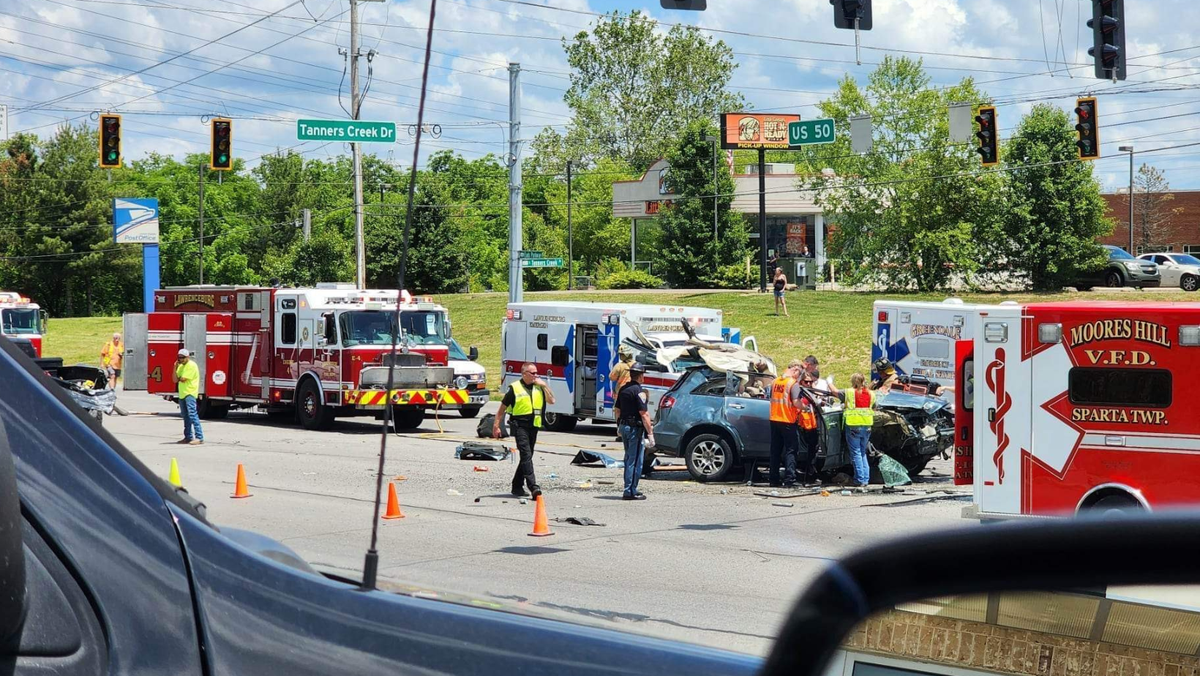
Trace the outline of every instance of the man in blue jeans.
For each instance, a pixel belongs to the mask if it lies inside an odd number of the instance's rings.
[[[177,361],[173,375],[173,379],[177,386],[177,397],[180,405],[181,415],[184,421],[184,438],[176,443],[194,445],[199,445],[203,443],[203,434],[197,411],[197,400],[199,393],[199,370],[197,365],[190,357],[189,351],[185,349],[179,349],[177,357]]]
[[[642,364],[635,362],[630,366],[629,373],[630,379],[617,394],[614,407],[614,416],[618,423],[618,428],[624,444],[624,500],[643,500],[647,497],[638,491],[638,485],[643,467],[645,449],[643,435],[652,449],[655,445],[652,423],[648,414],[647,403],[648,396],[640,386],[645,369]]]
[[[851,388],[845,391],[844,425],[845,435],[854,469],[855,483],[858,491],[865,492],[870,478],[870,473],[867,452],[874,421],[874,411],[876,404],[875,392],[865,387],[865,379],[862,374],[856,373],[850,377]]]

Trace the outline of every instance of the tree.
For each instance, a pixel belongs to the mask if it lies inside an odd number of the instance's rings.
[[[1171,222],[1174,216],[1182,212],[1183,208],[1171,208],[1170,204],[1174,199],[1174,195],[1170,190],[1170,186],[1163,172],[1147,164],[1143,164],[1139,167],[1134,180],[1134,205],[1135,228],[1140,229],[1142,246],[1145,251],[1156,249],[1164,249],[1169,242]],[[1128,207],[1128,195],[1125,206]]]
[[[1105,216],[1106,208],[1097,181],[1092,177],[1092,163],[1077,161],[1076,134],[1066,112],[1049,104],[1037,104],[1023,119],[1003,150],[1005,162],[1009,165],[1011,178],[1007,195],[1008,207],[996,249],[1013,271],[1025,274],[1035,290],[1056,290],[1073,281],[1080,272],[1101,267],[1106,259],[1096,240],[1111,232],[1111,224]]]
[[[692,121],[711,118],[715,112],[740,109],[744,104],[741,95],[726,90],[736,67],[731,49],[722,41],[707,37],[694,27],[674,26],[664,34],[657,30],[657,22],[638,10],[626,15],[616,12],[597,21],[591,32],[581,32],[563,44],[571,70],[571,86],[564,98],[574,114],[566,138],[567,156],[590,162],[603,157],[620,160],[636,169],[643,169],[667,153],[679,130]],[[543,145],[554,140],[546,138]]]
[[[837,267],[839,275],[851,283],[872,283],[894,288],[928,291],[943,288],[957,275],[968,280],[979,268],[978,236],[1000,220],[1002,175],[992,172],[979,172],[979,158],[969,145],[950,143],[946,110],[949,102],[986,100],[969,78],[949,88],[932,89],[919,59],[888,57],[872,72],[864,89],[849,76],[843,78],[835,95],[819,104],[821,116],[835,119],[837,141],[799,151],[799,165],[809,175],[798,182],[801,189],[813,190],[826,219],[837,228],[831,242],[832,257],[845,262]],[[856,156],[850,148],[849,117],[864,114],[872,116],[875,138],[872,152]]]
[[[689,124],[668,156],[670,166],[669,183],[675,192],[673,204],[664,209],[659,219],[661,242],[658,248],[659,272],[673,287],[725,287],[746,288],[748,281],[745,270],[745,259],[748,254],[748,237],[743,216],[731,210],[734,188],[733,180],[725,163],[718,160],[714,177],[712,146],[704,137],[717,133],[710,121],[699,121]],[[714,205],[719,217],[714,225]]]

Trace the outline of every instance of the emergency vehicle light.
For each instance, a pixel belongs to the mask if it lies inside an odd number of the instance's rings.
[[[1039,325],[1038,330],[1039,342],[1043,344],[1056,344],[1062,342],[1063,330],[1062,323],[1044,323]]]
[[[515,310],[509,309],[506,313],[506,318],[510,320],[521,320],[522,314],[522,310]]]
[[[1179,331],[1179,344],[1182,346],[1200,346],[1200,326],[1193,325],[1191,326],[1180,326]]]
[[[880,311],[878,314],[878,322],[888,322],[888,312],[884,311]]]
[[[993,343],[1003,343],[1007,342],[1008,332],[1008,328],[1007,324],[994,322],[985,323],[984,330],[984,337],[986,342]]]
[[[900,319],[901,323],[911,323],[911,312],[902,312],[900,315]]]

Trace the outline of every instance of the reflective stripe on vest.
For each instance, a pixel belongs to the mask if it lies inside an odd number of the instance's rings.
[[[873,408],[876,401],[876,396],[874,391],[864,389],[860,390],[850,389],[847,393],[844,412],[844,424],[848,427],[868,427],[873,425],[874,413]],[[856,399],[859,392],[866,392],[869,396],[869,402],[867,407],[858,407]]]
[[[540,387],[531,387],[532,393],[524,387],[524,382],[519,379],[511,384],[514,394],[514,402],[511,412],[512,416],[527,416],[533,414],[534,428],[540,428],[542,424],[542,415],[544,407],[543,393]]]
[[[796,381],[789,377],[779,377],[774,380],[771,390],[770,418],[771,422],[781,422],[793,424],[797,423],[798,410],[790,398],[791,390]]]

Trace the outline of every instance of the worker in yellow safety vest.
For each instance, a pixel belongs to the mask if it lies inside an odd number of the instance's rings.
[[[851,376],[851,388],[845,391],[844,430],[854,469],[855,481],[859,491],[865,492],[870,477],[867,456],[867,450],[874,422],[874,411],[876,404],[876,392],[865,387],[865,377],[861,374],[857,373]]]
[[[771,487],[791,487],[795,485],[797,457],[799,450],[799,430],[797,426],[801,396],[801,390],[798,379],[804,365],[798,360],[792,360],[785,371],[775,379],[771,387],[770,408],[770,425],[771,435],[769,479]],[[781,485],[779,472],[781,463],[784,470]]]
[[[533,458],[538,432],[542,425],[542,419],[546,403],[553,405],[555,401],[552,391],[545,381],[539,378],[536,363],[525,363],[522,368],[521,378],[511,384],[502,401],[493,424],[492,434],[496,439],[501,437],[500,423],[506,411],[510,412],[509,425],[517,445],[520,459],[512,481],[512,495],[519,497],[526,496],[523,484],[528,486],[531,496],[536,497],[541,494],[534,472]]]

